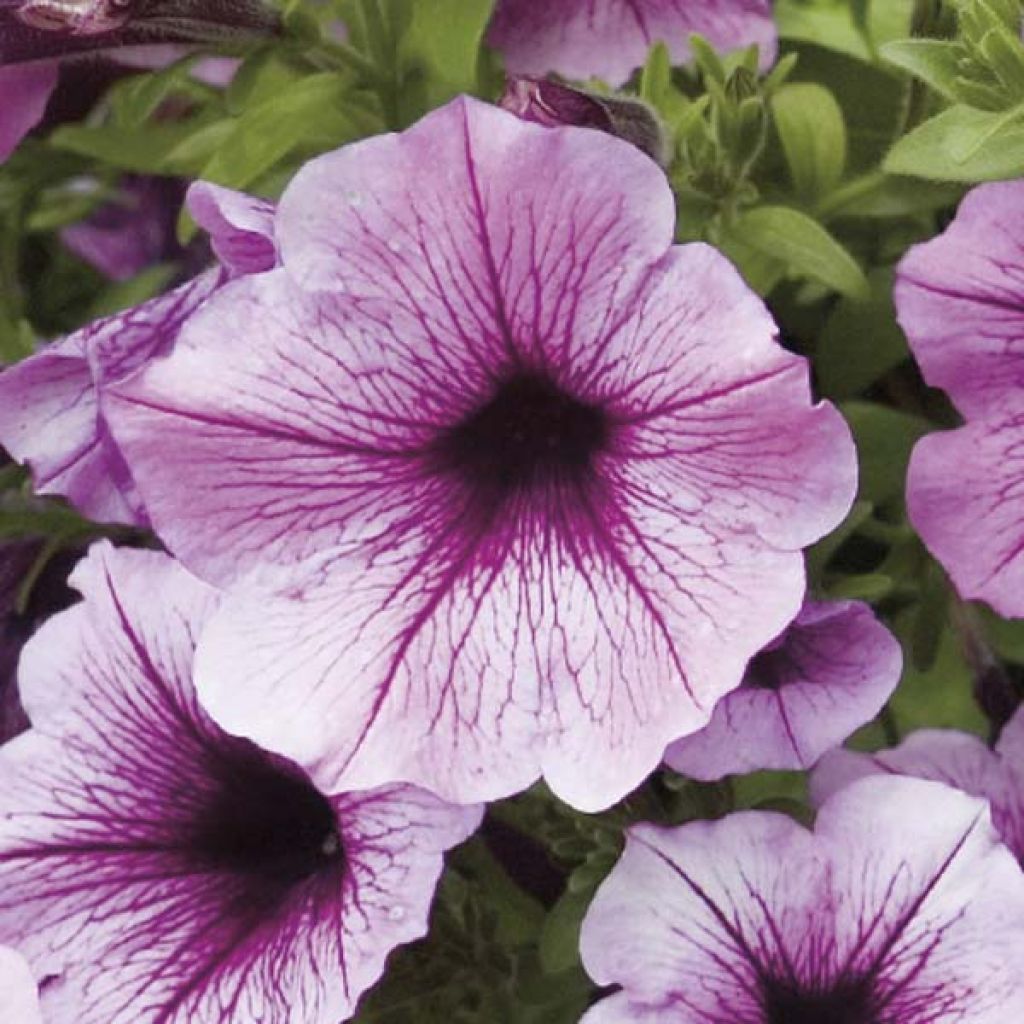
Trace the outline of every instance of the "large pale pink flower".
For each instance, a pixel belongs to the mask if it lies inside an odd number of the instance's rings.
[[[86,600],[50,620],[25,648],[20,671],[21,693],[34,728],[0,750],[0,939],[25,953],[37,977],[56,976],[61,982],[43,993],[47,1024],[336,1024],[351,1015],[360,994],[379,977],[390,949],[423,934],[444,851],[467,836],[479,822],[479,808],[450,806],[408,785],[324,795],[300,767],[221,732],[198,707],[191,677],[195,640],[215,607],[218,594],[161,553],[120,551],[102,543],[76,570],[74,581]]]
[[[606,807],[656,766],[668,742],[703,725],[720,695],[738,684],[746,661],[797,613],[804,587],[801,549],[840,520],[855,489],[854,453],[845,425],[832,407],[812,404],[805,361],[779,347],[768,312],[725,259],[707,245],[672,246],[673,201],[662,171],[629,144],[586,129],[540,127],[475,101],[460,98],[404,133],[363,141],[309,163],[285,192],[275,225],[284,268],[230,284],[188,324],[171,356],[112,390],[109,415],[159,534],[193,570],[219,584],[239,584],[201,642],[197,672],[203,700],[223,726],[313,766],[324,785],[369,786],[391,779],[417,780],[453,799],[493,798],[524,788],[542,772],[560,796],[582,808]]]
[[[689,35],[699,33],[720,50],[733,50],[757,43],[764,66],[774,61],[777,42],[770,0],[546,0],[499,0],[489,31],[488,41],[503,53],[508,68],[516,73],[541,74],[554,71],[571,78],[599,77],[615,85],[623,83],[634,69],[642,65],[652,44],[664,41],[675,63],[685,63],[690,57]]]
[[[1004,841],[1023,865],[1024,861],[1024,709],[1020,709],[1005,727],[995,748],[991,749],[975,736],[953,730],[921,730],[913,733],[897,747],[868,754],[841,749],[831,752],[820,761],[811,778],[811,796],[819,804],[851,782],[869,775],[885,774],[906,775],[943,782],[989,801],[994,824]]]
[[[908,509],[913,522],[930,550],[945,566],[963,597],[985,600],[1003,615],[1024,616],[1024,373],[1024,180],[983,185],[967,195],[950,227],[935,239],[914,247],[899,265],[895,293],[898,316],[929,384],[945,389],[966,420],[965,427],[924,437],[913,451],[908,478]]]
[[[901,646],[864,603],[849,601],[826,603],[808,603],[784,633],[756,655],[748,665],[741,686],[720,700],[707,727],[674,743],[666,753],[666,762],[678,771],[694,778],[709,780],[759,770],[797,770],[809,768],[826,752],[839,744],[878,713],[899,682],[902,666]]]
[[[272,233],[272,207],[267,203],[203,183],[190,190],[190,206],[198,222],[208,230],[222,266],[208,270],[173,291],[135,308],[92,323],[0,373],[0,442],[15,459],[30,465],[37,493],[63,495],[88,517],[101,521],[147,525],[147,515],[123,457],[111,437],[101,405],[106,387],[171,349],[183,324],[232,274],[256,273],[273,266],[276,258]]]
[[[1024,874],[994,833],[985,803],[934,782],[889,778],[862,780],[839,793],[821,808],[813,834],[784,815],[750,811],[670,830],[641,825],[631,829],[623,857],[600,888],[582,925],[581,947],[585,967],[599,985],[621,985],[622,991],[596,1004],[584,1017],[585,1024],[998,1024],[1024,1019]]]

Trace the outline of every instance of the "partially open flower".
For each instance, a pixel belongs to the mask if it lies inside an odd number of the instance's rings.
[[[675,63],[684,63],[690,56],[689,35],[699,33],[718,49],[731,50],[758,43],[764,67],[773,62],[777,43],[770,0],[543,0],[498,0],[487,40],[503,54],[510,72],[541,75],[553,71],[570,78],[600,77],[614,86],[622,83],[643,63],[652,44],[663,41]]]
[[[0,372],[0,442],[14,458],[31,466],[37,493],[66,496],[81,512],[99,521],[146,525],[148,518],[129,471],[107,427],[102,405],[103,390],[172,347],[184,322],[232,275],[261,272],[276,262],[271,205],[209,184],[194,186],[188,200],[198,222],[209,230],[214,250],[221,258],[221,264],[174,290],[133,309],[99,320]]]
[[[599,132],[528,124],[504,111],[463,97],[401,134],[369,139],[316,159],[299,172],[282,199],[274,229],[281,246],[282,268],[233,282],[189,322],[172,354],[109,392],[107,415],[160,536],[190,568],[216,583],[237,586],[199,645],[198,680],[203,700],[222,726],[315,767],[325,787],[414,779],[452,799],[475,800],[516,792],[543,774],[561,796],[585,810],[608,806],[655,768],[668,742],[705,724],[717,699],[738,684],[746,661],[797,614],[805,585],[801,549],[841,520],[855,490],[854,449],[835,409],[812,401],[805,361],[780,347],[767,309],[722,256],[706,245],[673,246],[674,201],[662,170],[631,146]]]
[[[1019,967],[1024,953],[1024,874],[994,834],[985,803],[932,781],[887,778],[862,780],[837,794],[820,809],[813,834],[784,815],[752,811],[672,829],[638,826],[630,830],[624,855],[599,890],[584,920],[581,938],[583,963],[598,984],[622,986],[622,991],[594,1005],[583,1024],[964,1024],[1003,1024],[1024,1018],[1024,978]]]
[[[479,823],[480,808],[454,807],[410,786],[392,786],[364,792],[321,793],[300,767],[220,731],[199,708],[191,680],[194,642],[217,603],[217,594],[161,553],[115,550],[104,542],[77,569],[73,579],[86,600],[50,620],[25,648],[20,673],[21,692],[34,727],[0,750],[0,939],[26,954],[37,976],[60,975],[60,985],[43,993],[47,1024],[337,1024],[352,1014],[360,994],[378,978],[393,947],[422,935],[445,850],[467,837]]]
[[[759,770],[799,770],[811,767],[824,753],[839,744],[878,713],[899,682],[902,665],[900,645],[864,603],[849,601],[807,604],[784,633],[755,656],[748,665],[741,686],[720,700],[706,728],[671,745],[666,753],[666,762],[678,771],[694,778],[709,780]]]

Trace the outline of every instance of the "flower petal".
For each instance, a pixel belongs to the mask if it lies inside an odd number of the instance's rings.
[[[860,1006],[866,1018],[948,1024],[964,1020],[995,1024],[1024,1009],[1024,986],[1015,965],[1023,945],[1024,876],[995,836],[982,803],[939,784],[913,779],[871,778],[852,784],[823,805],[813,836],[782,815],[746,811],[712,823],[700,822],[667,831],[646,826],[632,828],[625,854],[598,892],[583,923],[581,949],[588,972],[601,984],[621,984],[625,990],[609,1020],[762,1024],[790,1008],[809,1012],[808,1020],[834,1019],[834,1009]],[[656,1011],[670,1008],[677,1014],[659,1017]]]
[[[808,604],[778,641],[751,662],[743,685],[720,700],[706,729],[673,743],[664,759],[676,770],[694,778],[709,780],[759,770],[799,770],[808,768],[823,755],[876,715],[899,681],[902,665],[901,646],[862,602],[839,602],[828,604]],[[752,678],[765,657],[776,676],[768,686]]]
[[[819,811],[815,832],[839,851],[834,856],[836,897],[831,901],[838,955],[846,961],[848,972],[873,972],[881,999],[893,1020],[911,1019],[925,1013],[938,1024],[949,1024],[969,1017],[973,1024],[1000,1024],[1024,1011],[1024,987],[1019,971],[1006,967],[1019,959],[1024,942],[1024,876],[992,827],[985,803],[934,782],[905,778],[870,778],[851,785],[829,800]]]
[[[1024,181],[988,183],[972,190],[962,202],[952,223],[941,235],[911,249],[899,266],[894,294],[899,320],[929,384],[945,389],[965,416],[984,415],[992,402],[1018,395],[1024,380],[1024,298],[1021,287],[1024,273]],[[969,493],[965,485],[959,493]]]
[[[379,545],[357,542],[350,553],[339,550],[274,597],[246,583],[237,589],[201,639],[196,675],[204,704],[223,726],[310,765],[320,786],[370,787],[390,778],[417,780],[452,800],[490,799],[526,788],[541,772],[560,797],[586,811],[606,807],[638,784],[656,766],[669,739],[702,726],[716,698],[739,675],[750,638],[769,636],[798,605],[803,585],[800,561],[739,543],[689,538],[688,563],[676,577],[670,569],[642,565],[653,550],[666,554],[678,546],[664,533],[634,553],[582,532],[576,545],[552,531],[513,530],[478,542],[436,525],[430,500],[407,504],[407,515],[423,528],[402,522],[400,540],[384,526]],[[741,595],[772,589],[772,609],[747,603]]]
[[[0,442],[14,458],[31,466],[37,493],[65,495],[81,512],[99,521],[145,524],[146,518],[126,464],[110,436],[99,403],[99,389],[111,381],[118,380],[172,345],[183,320],[204,301],[219,282],[219,271],[213,271],[139,307],[96,322],[0,372]]]
[[[270,202],[207,182],[199,181],[190,187],[187,198],[188,209],[198,224],[210,235],[213,249],[222,265],[235,275],[257,273],[271,269],[278,262],[274,238],[274,205]]]
[[[694,244],[674,247],[652,270],[618,330],[606,337],[588,368],[585,395],[617,406],[623,429],[621,483],[630,504],[661,510],[695,526],[710,521],[721,535],[753,532],[772,546],[793,551],[814,542],[838,524],[851,506],[857,486],[856,454],[847,425],[832,405],[812,402],[806,361],[784,350],[776,341],[774,325],[762,302],[747,288],[733,266],[710,246]]]
[[[620,984],[638,1008],[672,1006],[681,1022],[716,1021],[761,1023],[759,974],[799,956],[801,945],[812,946],[816,920],[826,893],[826,864],[809,832],[783,815],[748,812],[670,830],[643,825],[630,828],[625,852],[590,904],[581,932],[581,954],[586,971],[600,985]]]
[[[393,357],[408,346],[435,371],[467,373],[478,381],[482,363],[517,355],[565,365],[608,334],[641,278],[670,245],[675,214],[672,194],[662,172],[630,144],[596,132],[531,125],[500,109],[462,96],[432,113],[404,133],[368,139],[313,160],[298,173],[281,200],[278,225],[283,262],[305,289],[338,291],[357,300],[389,336]]]
[[[5,947],[0,947],[0,1003],[8,1020],[15,1024],[44,1024],[39,1007],[37,987],[26,962],[18,953]]]
[[[1018,859],[1024,860],[1024,761],[1004,752],[1003,746],[993,753],[978,737],[952,730],[919,730],[908,737],[897,747],[867,754],[838,749],[826,755],[814,770],[810,785],[811,799],[817,806],[857,779],[876,774],[904,775],[946,783],[969,794],[989,801],[996,829]]]
[[[1024,419],[1014,405],[993,403],[985,417],[959,429],[925,436],[914,448],[908,473],[907,500],[910,518],[931,552],[943,563],[963,598],[984,600],[1004,616],[1024,616],[1024,513],[1020,510],[1024,489]]]
[[[758,43],[763,68],[772,64],[776,50],[776,37],[769,0],[553,0],[541,6],[531,0],[499,0],[488,38],[491,45],[502,51],[510,71],[535,74],[554,71],[566,77],[583,79],[595,76],[619,86],[637,66],[642,65],[652,44],[661,40],[667,44],[674,64],[682,64],[690,59],[689,35],[699,33],[718,49],[731,50]]]
[[[6,160],[28,132],[41,121],[52,93],[57,83],[58,67],[56,62],[40,61],[18,66],[0,67],[0,94],[5,98],[0,110],[0,162]]]

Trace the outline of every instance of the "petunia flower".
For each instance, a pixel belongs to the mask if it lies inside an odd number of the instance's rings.
[[[717,699],[739,683],[745,662],[797,613],[804,588],[801,548],[842,519],[856,482],[848,429],[831,406],[811,402],[805,361],[779,347],[768,311],[723,257],[705,245],[673,247],[673,198],[661,170],[632,146],[599,132],[531,125],[500,109],[462,97],[404,133],[362,141],[310,162],[286,190],[275,223],[284,268],[228,286],[187,325],[173,354],[110,391],[108,415],[160,536],[193,571],[234,591],[201,642],[197,671],[201,698],[222,726],[312,766],[324,787],[416,780],[450,799],[477,800],[518,792],[542,774],[563,798],[584,810],[608,806],[657,765],[668,742],[705,724]]]
[[[275,34],[281,29],[279,15],[264,0],[0,0],[0,97],[0,161],[4,160],[31,129],[40,123],[57,85],[62,62],[100,55],[107,58],[123,53],[134,57],[148,48],[163,48],[166,44],[234,41]]]
[[[911,249],[898,268],[895,297],[899,319],[928,383],[946,390],[967,423],[960,429],[927,435],[915,447],[909,468],[907,501],[910,517],[930,551],[941,561],[964,598],[985,600],[1004,616],[1024,616],[1024,519],[1019,512],[1024,493],[1024,405],[1020,399],[1024,385],[1024,269],[1024,181],[980,185],[964,199],[953,222],[942,235]]]
[[[624,855],[598,892],[582,924],[581,951],[586,971],[601,985],[620,985],[623,990],[596,1004],[583,1018],[583,1024],[1002,1024],[1024,1018],[1024,977],[1019,969],[1024,949],[1024,874],[994,833],[985,803],[937,783],[913,779],[865,779],[838,793],[821,808],[813,834],[783,814],[752,811],[672,829],[638,825],[630,830]]]
[[[877,714],[899,682],[902,666],[901,646],[864,603],[853,601],[807,603],[787,629],[751,660],[740,687],[720,700],[707,727],[671,745],[664,758],[672,768],[693,778],[708,780],[760,770],[799,770],[811,767],[817,760]]]
[[[37,493],[66,496],[81,512],[99,521],[146,525],[149,521],[127,466],[110,434],[102,407],[104,389],[171,348],[183,324],[232,275],[260,272],[274,265],[276,256],[272,232],[272,207],[267,203],[204,183],[190,190],[189,205],[197,221],[210,232],[213,247],[222,263],[185,284],[134,309],[96,321],[0,373],[0,442],[14,458],[31,466]]]
[[[365,792],[321,793],[300,767],[221,732],[198,707],[191,679],[194,642],[216,605],[217,594],[163,554],[115,549],[103,542],[77,567],[73,580],[86,600],[47,622],[24,650],[20,672],[21,693],[34,728],[0,750],[0,939],[25,953],[37,977],[59,975],[60,985],[42,992],[47,1024],[336,1024],[352,1015],[358,996],[379,977],[391,949],[425,933],[428,911],[446,849],[463,840],[478,824],[481,809],[447,805],[421,790],[398,785]]]
[[[615,86],[624,82],[644,61],[652,44],[664,41],[675,64],[685,63],[690,57],[689,35],[699,33],[718,49],[732,50],[758,44],[763,67],[772,64],[778,43],[769,0],[546,0],[499,0],[488,33],[488,42],[502,53],[509,71],[525,74],[557,73],[570,78],[598,77]]]
[[[23,957],[13,950],[5,947],[0,947],[0,1003],[6,1020],[13,1024],[44,1024],[40,1013],[37,986]]]
[[[817,803],[822,803],[841,788],[862,777],[879,774],[904,775],[943,782],[989,801],[994,824],[1001,837],[1020,862],[1024,865],[1024,710],[1019,710],[1003,730],[994,750],[985,745],[978,737],[954,730],[920,730],[911,734],[897,747],[868,754],[841,749],[827,754],[819,763],[811,777],[811,797]]]

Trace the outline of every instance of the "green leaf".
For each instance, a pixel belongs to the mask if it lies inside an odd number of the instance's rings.
[[[405,111],[405,121],[437,106],[460,93],[476,94],[480,92],[481,49],[495,0],[433,0],[415,5],[411,22],[400,44],[399,57],[406,101],[412,103],[412,108]]]
[[[1024,665],[1024,620],[1008,620],[1001,618],[984,605],[979,604],[974,606],[984,625],[987,639],[999,656],[1018,665]]]
[[[845,123],[840,106],[828,89],[814,83],[791,83],[780,88],[771,101],[772,113],[796,192],[802,198],[813,201],[829,193],[839,184],[845,170],[847,143]]]
[[[166,290],[179,272],[179,267],[172,263],[153,264],[130,279],[110,284],[99,294],[90,306],[88,315],[90,319],[100,318],[138,305]]]
[[[860,477],[858,497],[879,507],[891,501],[902,498],[907,467],[914,444],[931,429],[931,425],[922,418],[870,402],[847,402],[840,408],[850,427],[857,445]]]
[[[856,297],[866,297],[871,293],[868,281],[852,256],[819,223],[800,211],[784,206],[762,206],[746,212],[738,218],[730,233],[754,250],[783,264],[792,276],[818,281],[843,294]]]
[[[781,39],[813,43],[867,61],[872,56],[864,36],[858,29],[852,17],[850,8],[844,4],[809,4],[800,0],[778,0],[773,12]]]
[[[843,298],[826,321],[818,342],[814,362],[821,388],[826,396],[838,400],[849,399],[858,395],[890,370],[907,359],[909,352],[905,337],[897,322],[892,299],[893,271],[886,268],[875,268],[869,275],[871,294],[865,298]]]
[[[262,176],[293,150],[302,145],[323,149],[329,149],[368,133],[376,128],[344,79],[331,72],[324,72],[299,79],[269,100],[246,109],[213,157],[202,170],[201,177],[233,188],[244,188]]]
[[[918,669],[907,658],[902,682],[889,703],[899,731],[903,734],[917,728],[956,728],[987,734],[988,722],[974,700],[972,673],[964,658],[958,637],[952,628],[947,627],[939,639],[933,663],[925,670]],[[916,624],[916,609],[909,609],[894,620],[895,631],[907,650],[913,641]]]
[[[856,501],[842,523],[833,531],[806,551],[807,574],[809,585],[813,587],[824,574],[829,562],[847,540],[855,534],[858,528],[872,517],[873,507],[869,502]]]
[[[127,79],[112,90],[110,98],[113,102],[116,122],[125,127],[139,127],[151,118],[159,106],[174,94],[182,94],[186,97],[201,98],[209,94],[209,87],[190,78],[192,69],[198,59],[195,55],[189,55],[162,70]]]
[[[651,48],[641,73],[640,86],[640,97],[655,107],[660,107],[669,93],[673,90],[671,59],[667,48],[663,42],[657,42]]]
[[[536,941],[545,918],[544,908],[516,884],[481,841],[474,839],[460,848],[453,856],[463,874],[487,895],[487,906],[495,912],[497,919],[496,938],[505,945],[518,945]]]
[[[911,80],[886,65],[869,64],[846,55],[814,46],[800,45],[797,50],[800,59],[790,81],[815,82],[828,88],[836,99],[843,112],[848,142],[847,174],[875,170],[903,128],[906,112],[907,95],[911,87]]]
[[[914,0],[875,0],[867,6],[863,0],[777,0],[773,11],[781,39],[812,43],[867,62],[872,59],[872,42],[876,45],[908,34]]]
[[[930,182],[917,178],[889,175],[875,170],[843,184],[817,206],[816,213],[823,221],[838,217],[884,218],[909,217],[956,205],[963,194],[964,186],[946,182]]]
[[[0,366],[12,364],[26,358],[35,351],[35,337],[30,323],[25,320],[19,320],[13,323],[0,315]]]
[[[539,948],[541,962],[546,972],[554,974],[567,970],[579,961],[579,939],[582,920],[593,897],[593,889],[575,889],[567,888],[549,913],[542,930]]]
[[[749,244],[733,229],[715,241],[719,248],[737,267],[749,287],[763,297],[768,296],[786,275],[786,266],[771,254],[762,251]],[[690,235],[695,238],[700,235]]]
[[[885,160],[884,168],[887,172],[935,180],[978,182],[1012,178],[1024,174],[1024,106],[1007,111],[987,111],[959,104],[930,119],[896,143]]]
[[[115,168],[142,174],[171,174],[194,175],[199,168],[192,165],[175,152],[189,140],[219,122],[214,111],[204,115],[175,122],[146,123],[143,127],[131,127],[115,124],[91,125],[84,123],[72,123],[57,128],[50,138],[51,145],[81,155],[98,159]]]
[[[958,45],[949,41],[930,39],[908,39],[887,43],[881,49],[881,55],[889,63],[921,79],[936,91],[953,102],[959,99],[956,84],[959,73],[958,63],[960,51]]]
[[[894,587],[894,580],[884,573],[868,573],[839,577],[827,586],[827,595],[832,600],[857,600],[873,603],[881,601],[891,593]]]

